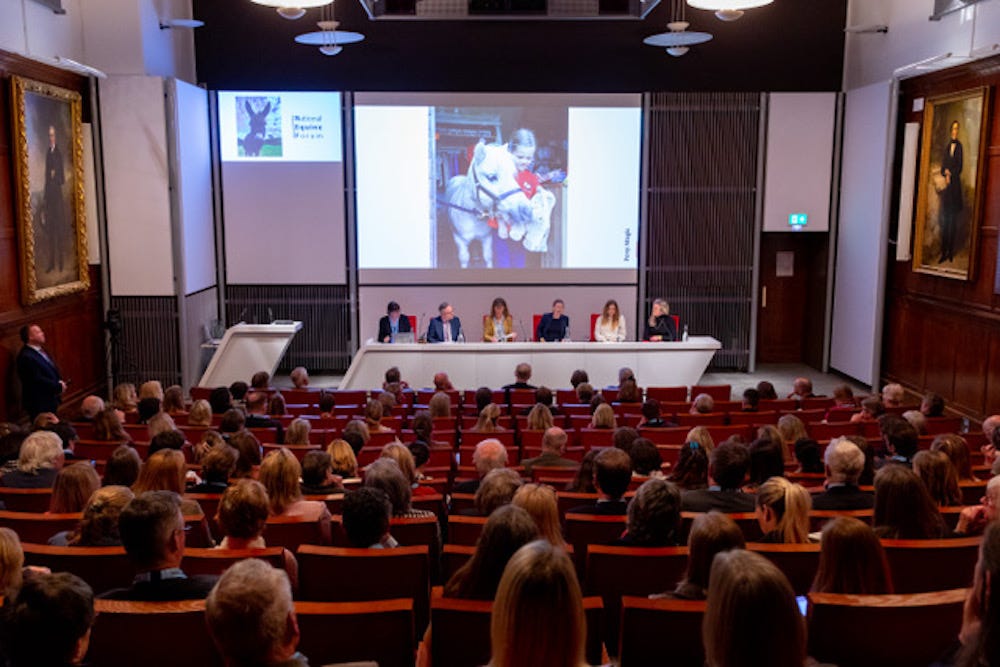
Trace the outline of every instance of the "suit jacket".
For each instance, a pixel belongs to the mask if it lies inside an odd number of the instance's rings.
[[[560,457],[559,455],[549,452],[543,452],[540,456],[529,459],[522,460],[520,465],[524,466],[526,473],[530,475],[532,471],[533,466],[545,466],[574,468],[580,466],[579,462]]]
[[[445,342],[444,331],[444,324],[442,318],[439,316],[431,319],[427,334],[427,343],[438,343]],[[459,317],[453,317],[450,323],[452,341],[457,341],[459,333],[461,332],[461,323]]]
[[[379,322],[379,327],[377,340],[379,342],[383,342],[385,338],[391,335],[391,326],[389,316],[387,315],[381,318]],[[406,315],[400,314],[398,325],[398,333],[404,333],[411,332],[410,322]]]
[[[33,474],[17,470],[9,472],[0,477],[0,484],[5,487],[12,488],[53,488],[55,480],[58,474],[57,470],[50,468],[37,469],[37,474]]]
[[[246,428],[276,428],[276,440],[278,444],[282,444],[284,433],[283,428],[280,422],[265,415],[252,414],[248,414],[245,420],[245,424]]]
[[[481,479],[475,479],[455,484],[452,489],[452,493],[475,494],[478,490],[481,483]]]
[[[649,341],[652,336],[661,335],[663,341],[676,341],[678,338],[675,321],[670,314],[658,316],[656,320],[655,325],[651,326],[646,322],[643,339]]]
[[[568,513],[613,516],[623,516],[627,514],[627,501],[623,500],[612,500],[608,501],[597,502],[592,504],[575,507],[569,510]]]
[[[496,332],[495,323],[492,317],[488,315],[484,317],[483,325],[484,329],[483,338],[483,342],[494,342],[489,340],[490,337],[509,336],[513,331],[513,318],[509,315],[503,320],[502,327],[502,332]]]
[[[755,496],[738,491],[728,491],[704,489],[699,490],[683,491],[681,498],[681,510],[692,512],[707,512],[711,510],[717,510],[724,513],[733,513],[752,512],[755,508]]]
[[[26,344],[20,351],[16,361],[17,371],[22,387],[22,401],[24,409],[28,412],[32,419],[42,412],[56,412],[59,406],[62,389],[60,382],[61,378],[58,368],[51,362],[46,360],[41,353]]]
[[[874,495],[861,490],[857,485],[844,485],[830,488],[824,492],[813,496],[813,509],[820,510],[857,510],[874,508]]]
[[[206,598],[219,577],[206,575],[198,575],[186,578],[167,579],[135,582],[131,587],[112,590],[100,595],[101,599],[144,601],[160,601],[197,600]]]
[[[569,327],[569,319],[565,314],[558,320],[553,319],[552,313],[546,313],[542,317],[536,330],[536,339],[540,341],[555,342],[563,340],[567,335]]]

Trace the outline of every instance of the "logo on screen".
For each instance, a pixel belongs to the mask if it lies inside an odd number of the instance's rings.
[[[238,147],[237,152],[240,157],[282,157],[282,133],[281,100],[280,96],[236,96],[236,119]]]

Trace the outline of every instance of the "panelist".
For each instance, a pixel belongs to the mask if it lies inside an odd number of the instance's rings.
[[[454,316],[453,307],[447,302],[442,302],[439,307],[439,316],[431,319],[426,337],[427,343],[457,342],[461,335],[461,323],[459,318]]]
[[[539,341],[550,342],[558,342],[569,338],[569,317],[564,315],[565,306],[562,299],[556,299],[552,305],[552,312],[544,314],[541,319],[536,330],[536,339]]]
[[[484,316],[484,329],[483,338],[484,342],[503,342],[516,340],[517,335],[513,328],[513,319],[508,310],[507,304],[503,298],[498,297],[493,300],[490,315]]]
[[[645,326],[644,339],[650,341],[673,341],[677,340],[677,334],[676,325],[672,316],[669,315],[669,305],[663,298],[656,298],[653,303],[651,314]]]
[[[397,334],[411,332],[409,318],[401,314],[401,309],[399,304],[394,301],[389,301],[387,308],[387,315],[382,317],[379,322],[379,327],[378,340],[384,343],[395,343]]]
[[[595,321],[594,332],[594,340],[598,342],[621,342],[625,340],[627,334],[625,320],[624,316],[620,314],[617,302],[612,299],[607,301],[600,317]]]

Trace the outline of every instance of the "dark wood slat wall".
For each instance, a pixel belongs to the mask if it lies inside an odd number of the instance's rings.
[[[14,361],[21,346],[18,331],[24,324],[37,323],[46,331],[48,348],[59,366],[63,377],[73,381],[64,398],[66,403],[74,403],[87,394],[106,391],[104,340],[102,329],[101,276],[97,266],[90,267],[91,287],[85,292],[49,300],[28,307],[22,306],[20,290],[20,267],[14,182],[10,75],[18,75],[76,91],[83,95],[83,121],[90,122],[89,87],[85,78],[5,52],[0,50],[0,421],[16,420],[20,415],[20,386],[17,380]]]
[[[180,345],[177,308],[177,298],[170,296],[112,296],[111,307],[121,313],[122,331],[118,341],[112,344],[112,365],[115,383],[130,382],[137,385],[148,380],[159,380],[164,387],[181,383]]]
[[[746,370],[749,362],[752,283],[760,109],[760,95],[752,93],[654,93],[649,114],[649,183],[647,303],[640,305],[647,317],[652,299],[664,296],[692,333],[713,336],[723,344],[710,367]]]
[[[984,136],[987,146],[985,190],[978,224],[979,234],[974,278],[967,282],[940,278],[912,272],[910,262],[890,262],[887,279],[882,367],[883,380],[899,382],[917,393],[932,391],[941,394],[954,409],[977,419],[1000,411],[1000,296],[992,294],[997,263],[998,226],[1000,222],[1000,113],[1000,58],[995,57],[948,71],[907,80],[901,84],[898,155],[901,151],[903,125],[907,122],[922,122],[922,112],[911,112],[913,99],[990,85],[991,118]],[[896,165],[894,200],[898,200],[899,164]]]

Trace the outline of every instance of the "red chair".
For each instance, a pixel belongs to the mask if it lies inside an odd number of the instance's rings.
[[[897,593],[917,593],[953,589],[971,585],[973,572],[977,561],[981,537],[928,540],[881,540],[893,576],[894,588]]]
[[[797,595],[805,595],[810,591],[818,568],[820,549],[820,544],[816,543],[802,544],[781,544],[747,543],[746,548],[761,554],[767,558],[785,574]]]
[[[669,664],[678,667],[703,667],[705,660],[701,630],[706,601],[659,599],[651,600],[645,597],[624,596],[621,601],[622,605],[619,659],[621,664],[631,667],[659,667],[665,664],[665,652],[669,651]]]
[[[542,314],[536,314],[538,313],[532,315],[532,322],[531,341],[536,342],[538,341],[537,335],[538,327],[540,323],[542,318]]]
[[[48,511],[51,502],[52,488],[24,488],[4,487],[0,486],[0,500],[6,510],[18,512],[30,512],[43,513]]]
[[[463,566],[471,559],[475,552],[475,546],[452,544],[446,544],[443,546],[442,559],[442,580],[446,582]]]
[[[728,385],[696,385],[691,387],[690,394],[692,400],[700,394],[709,394],[714,400],[725,401],[730,401],[732,394],[732,386]]]
[[[589,342],[595,342],[594,331],[596,326],[597,320],[601,317],[601,313],[591,313],[590,319],[589,336]]]
[[[26,565],[49,568],[53,572],[71,572],[88,583],[96,595],[118,588],[126,588],[130,586],[135,575],[135,570],[122,547],[85,547],[53,546],[26,542],[22,544]]]
[[[161,602],[144,602],[96,599],[94,604],[97,615],[91,634],[87,663],[104,667],[131,667],[140,664],[146,667],[175,667],[179,665],[196,665],[208,667],[220,667],[224,664],[209,635],[205,619],[205,600]]]
[[[656,399],[662,403],[667,402],[674,402],[683,403],[688,400],[688,389],[685,385],[678,387],[646,387],[646,399]]]
[[[450,544],[466,546],[475,546],[477,543],[488,517],[456,515],[450,515],[448,518],[448,541]]]

